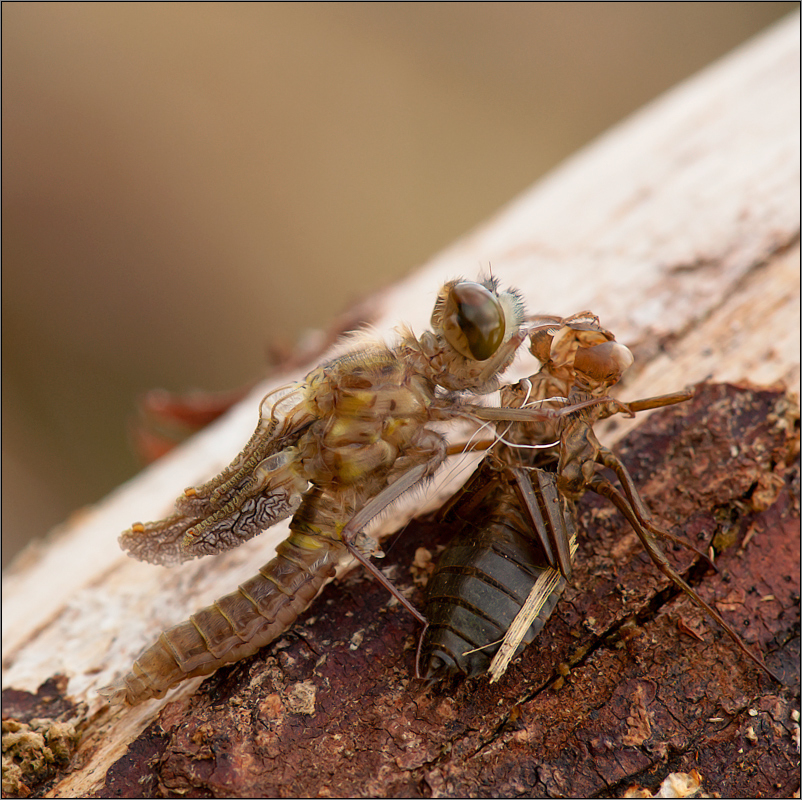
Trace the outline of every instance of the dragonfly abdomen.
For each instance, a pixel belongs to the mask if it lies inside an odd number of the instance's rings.
[[[253,654],[284,632],[312,601],[326,580],[331,577],[345,547],[326,537],[312,537],[305,534],[300,537],[292,535],[277,546],[277,556],[261,568],[257,574],[239,586],[236,591],[220,598],[185,621],[163,632],[156,641],[139,656],[126,676],[103,692],[111,702],[126,702],[133,706],[148,699],[162,697],[171,687],[187,679],[209,674],[226,664],[235,662]]]

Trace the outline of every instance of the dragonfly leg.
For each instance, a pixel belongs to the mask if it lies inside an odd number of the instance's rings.
[[[517,467],[510,467],[509,472],[512,478],[513,487],[523,510],[544,550],[551,567],[562,574],[566,581],[570,581],[572,577],[572,568],[569,535],[565,522],[562,501],[553,481],[541,480],[542,471],[536,469],[528,470]]]
[[[643,502],[631,476],[625,465],[608,448],[600,447],[598,455],[599,462],[615,473],[623,488],[632,511],[637,517],[642,526],[655,535],[691,550],[706,562],[715,572],[719,571],[709,556],[698,549],[688,541],[656,526],[651,519],[651,515]],[[626,502],[622,497],[621,502]]]
[[[421,624],[426,625],[426,619],[412,604],[384,575],[357,546],[358,536],[368,523],[392,503],[435,472],[445,459],[447,451],[443,440],[438,437],[432,443],[431,457],[424,463],[411,468],[386,487],[351,518],[341,531],[342,541],[356,560],[410,612]]]
[[[656,567],[722,627],[742,652],[763,671],[780,685],[784,685],[782,680],[757,656],[747,647],[738,633],[706,602],[694,590],[676,571],[671,565],[651,532],[642,525],[632,506],[622,494],[608,481],[599,475],[589,483],[594,491],[610,500],[624,515],[630,523]]]

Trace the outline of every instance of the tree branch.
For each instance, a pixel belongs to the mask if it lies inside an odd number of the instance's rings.
[[[708,791],[751,796],[793,792],[791,694],[766,682],[682,597],[676,600],[640,553],[624,523],[596,502],[583,505],[578,575],[543,634],[497,686],[478,681],[427,690],[411,679],[415,625],[358,572],[329,586],[286,638],[202,683],[179,687],[167,700],[110,712],[95,692],[124,670],[149,639],[247,578],[287,532],[279,526],[232,552],[167,571],[128,560],[117,548],[116,535],[134,520],[163,517],[182,488],[199,482],[225,466],[253,432],[259,398],[272,386],[301,377],[309,366],[261,386],[221,421],[53,534],[46,544],[19,559],[4,579],[4,711],[26,724],[35,716],[72,725],[81,735],[70,766],[25,776],[15,791],[71,796],[181,792],[223,794],[613,794],[635,781],[651,787],[670,771],[700,770]],[[584,150],[481,227],[364,308],[380,332],[403,320],[419,333],[426,328],[435,293],[444,280],[489,265],[502,282],[521,288],[531,311],[566,315],[588,307],[636,354],[636,364],[620,395],[630,399],[669,392],[706,378],[777,385],[772,391],[713,385],[688,406],[660,412],[628,439],[621,453],[655,514],[702,545],[729,530],[740,547],[727,550],[716,576],[690,566],[695,586],[794,684],[794,616],[799,588],[797,474],[788,459],[789,419],[785,390],[799,381],[798,20],[792,18],[674,90]],[[417,545],[433,546],[435,532],[407,530],[390,552],[393,577],[403,588]],[[549,687],[561,662],[571,670],[561,691]],[[401,509],[383,524],[398,530],[411,514]],[[705,645],[678,633],[678,621],[705,637]],[[434,488],[428,503],[435,508],[450,490]],[[516,363],[518,376],[535,371],[527,360]],[[629,427],[621,424],[606,440],[620,438]]]

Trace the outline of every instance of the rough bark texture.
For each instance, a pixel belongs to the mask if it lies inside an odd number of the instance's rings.
[[[740,655],[731,641],[656,572],[624,520],[598,498],[588,497],[580,507],[583,534],[575,579],[544,632],[495,687],[482,678],[427,688],[413,678],[416,626],[398,606],[390,608],[382,589],[359,572],[329,588],[284,641],[242,664],[220,671],[192,697],[171,704],[108,772],[102,796],[137,793],[214,796],[510,796],[617,796],[634,783],[655,788],[669,772],[699,770],[706,790],[725,796],[790,796],[799,778],[793,724],[796,691],[776,685]],[[712,602],[791,687],[798,683],[799,637],[799,471],[794,459],[795,412],[783,392],[710,384],[689,405],[654,415],[619,447],[653,511],[704,550],[715,542],[728,543],[714,574],[682,550],[673,559],[706,600]],[[412,523],[389,548],[387,568],[420,606],[421,591],[413,588],[410,569],[416,546],[434,547],[449,534],[424,523]],[[564,682],[557,665],[573,665]],[[701,635],[704,642],[683,633],[684,625]]]
[[[654,570],[624,521],[597,498],[583,500],[577,574],[547,629],[496,686],[479,680],[426,689],[412,678],[417,629],[409,617],[358,571],[328,586],[301,623],[261,653],[205,680],[183,685],[165,700],[109,711],[96,691],[126,670],[139,650],[159,633],[252,575],[287,531],[279,525],[230,553],[166,570],[125,559],[115,537],[135,519],[155,519],[169,512],[177,493],[224,468],[252,433],[259,399],[271,387],[298,378],[314,363],[257,390],[228,416],[29,552],[4,575],[3,686],[7,794],[71,796],[242,795],[620,795],[631,784],[654,787],[667,772],[698,770],[708,794],[787,797],[798,785],[798,705],[799,479],[786,393],[799,382],[798,19],[792,19],[675,90],[571,160],[481,228],[355,313],[385,331],[403,319],[418,333],[425,329],[436,289],[446,280],[489,262],[504,283],[519,287],[532,311],[566,315],[589,307],[637,356],[619,396],[632,399],[672,391],[711,376],[716,381],[687,405],[655,413],[618,448],[656,517],[704,547],[713,539],[722,551],[716,575],[681,550],[670,557],[788,684],[779,688],[746,661],[727,638]],[[449,533],[417,522],[398,536],[384,565],[400,586],[409,586],[415,547],[442,544]],[[408,518],[394,508],[384,527],[398,530]],[[443,502],[449,491],[434,488],[427,500],[432,508]],[[608,442],[631,430],[632,422],[621,419]],[[523,359],[514,378],[537,368]]]
[[[698,770],[707,791],[726,796],[789,796],[798,784],[794,710],[798,705],[799,625],[799,510],[798,407],[781,391],[715,383],[702,387],[691,403],[654,415],[617,448],[655,515],[704,551],[711,545],[722,551],[715,574],[683,549],[671,558],[705,599],[713,603],[788,685],[779,688],[738,653],[731,641],[654,570],[626,522],[598,497],[586,496],[579,508],[582,534],[575,578],[543,633],[495,687],[482,678],[427,688],[413,678],[416,629],[414,622],[360,571],[328,587],[292,632],[257,656],[218,672],[193,695],[169,704],[109,769],[96,796],[572,796],[619,795],[633,784],[654,789],[669,772]],[[387,547],[387,572],[420,605],[422,592],[414,586],[410,569],[416,547],[436,548],[450,533],[425,522],[414,522]],[[33,718],[69,719],[75,711],[52,685],[35,698],[15,690],[4,694],[4,714],[26,722]],[[40,788],[53,783],[52,768]]]

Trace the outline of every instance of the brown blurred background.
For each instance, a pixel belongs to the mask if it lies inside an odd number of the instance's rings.
[[[632,111],[798,6],[794,3],[448,3],[426,4],[92,3],[3,5],[3,331],[3,556],[7,557],[82,506],[97,500],[139,469],[125,433],[138,395],[150,387],[222,389],[237,387],[266,374],[270,344],[291,347],[306,329],[327,327],[351,302],[402,276],[490,214],[568,155]]]

